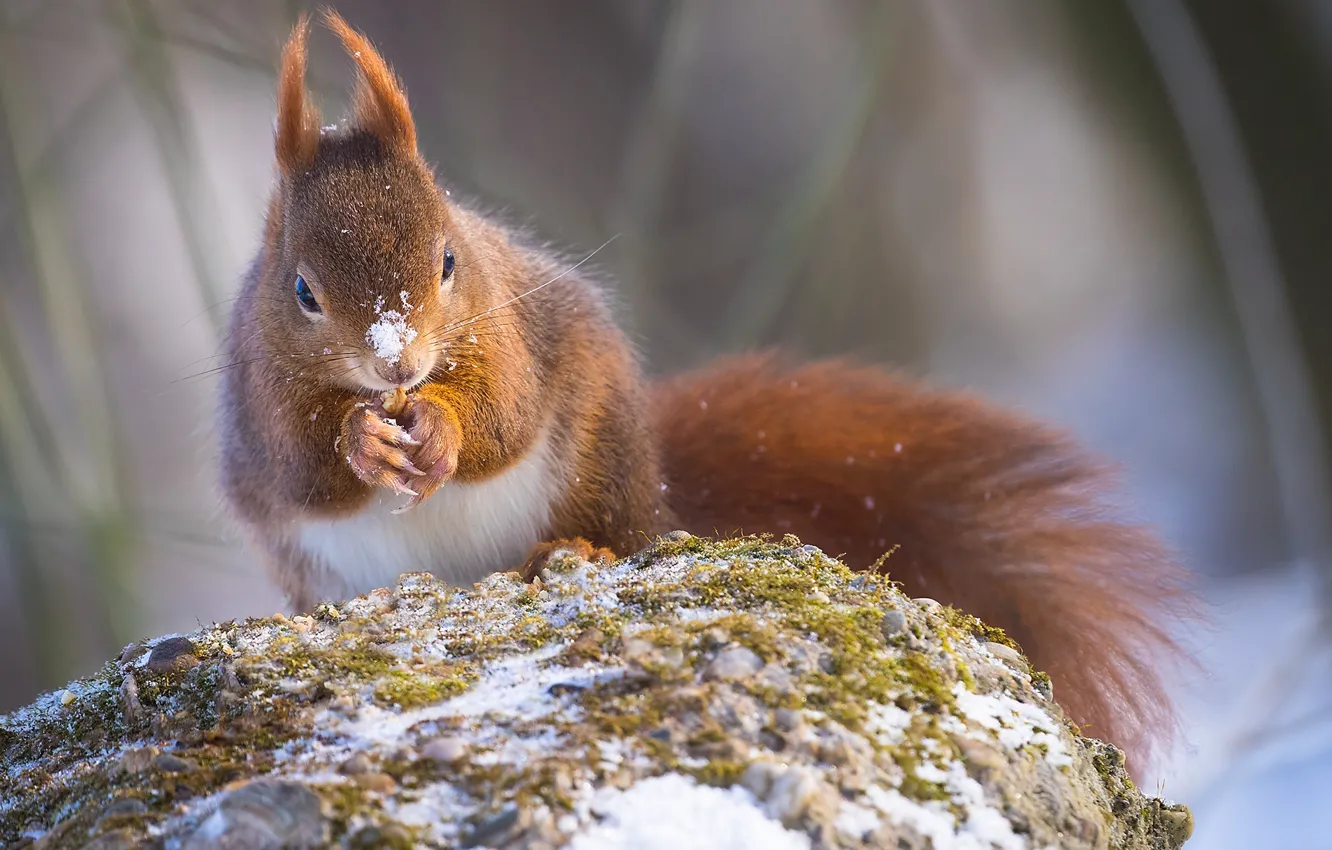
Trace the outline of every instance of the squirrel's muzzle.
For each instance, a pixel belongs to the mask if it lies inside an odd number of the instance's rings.
[[[394,387],[408,387],[413,386],[424,378],[420,360],[409,350],[404,352],[391,363],[382,358],[375,358],[373,367],[375,375]]]

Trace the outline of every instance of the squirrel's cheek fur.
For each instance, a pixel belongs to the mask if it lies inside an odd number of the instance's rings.
[[[1099,465],[1059,432],[965,396],[932,392],[871,367],[836,360],[791,368],[770,355],[738,358],[650,387],[596,285],[568,263],[465,206],[447,202],[420,156],[404,89],[368,41],[331,12],[325,19],[357,63],[358,80],[350,123],[324,134],[305,88],[306,22],[298,24],[282,55],[275,148],[279,177],[261,249],[234,307],[220,410],[224,488],[228,501],[270,563],[271,573],[298,607],[387,585],[402,570],[429,569],[460,583],[522,565],[527,551],[557,537],[625,555],[664,531],[793,533],[862,569],[895,550],[882,566],[914,592],[958,607],[1015,636],[1075,720],[1129,751],[1138,764],[1173,731],[1173,715],[1159,665],[1179,655],[1167,628],[1189,604],[1180,569],[1150,531],[1126,521],[1105,501],[1114,484]],[[310,270],[322,315],[303,314],[292,286],[297,263]],[[376,392],[415,379],[418,369],[432,368],[429,379],[387,408]],[[407,514],[391,513],[407,493],[417,493]],[[457,258],[446,288],[445,245]]]

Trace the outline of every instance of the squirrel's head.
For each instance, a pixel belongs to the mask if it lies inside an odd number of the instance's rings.
[[[300,19],[285,47],[280,68],[275,142],[279,184],[270,203],[261,291],[258,295],[259,331],[272,355],[289,358],[299,372],[356,390],[384,390],[421,384],[441,360],[442,335],[474,306],[466,289],[466,234],[459,232],[458,220],[417,149],[415,128],[404,91],[389,67],[365,37],[350,28],[336,13],[326,12],[324,21],[340,39],[359,70],[351,115],[341,126],[323,129],[305,86],[307,19]]]

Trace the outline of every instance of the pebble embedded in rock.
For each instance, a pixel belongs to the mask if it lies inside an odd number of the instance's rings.
[[[521,828],[523,819],[517,805],[509,804],[498,812],[482,818],[464,839],[462,847],[505,846],[511,833]]]
[[[1055,700],[1053,682],[1047,675],[1040,677],[1033,677],[1032,685],[1034,690],[1048,701],[1052,702]]]
[[[780,696],[787,696],[796,690],[794,681],[784,665],[778,662],[770,662],[761,669],[757,677],[758,684],[772,689],[774,693]]]
[[[1008,645],[996,642],[987,642],[983,645],[992,654],[1005,663],[1024,672],[1029,672],[1028,664],[1021,654]]]
[[[386,848],[407,848],[417,846],[407,830],[396,824],[385,824],[378,826],[368,826],[359,830],[348,839],[349,850],[386,850]]]
[[[741,646],[734,646],[723,650],[708,664],[704,674],[705,680],[722,681],[736,681],[753,675],[763,667],[763,660],[749,648]]]
[[[195,647],[189,639],[184,637],[173,637],[162,641],[153,647],[146,665],[147,669],[153,672],[160,673],[182,672],[198,665],[199,661],[195,654]]]
[[[181,850],[277,850],[281,848],[319,848],[328,844],[330,828],[324,813],[321,798],[312,790],[294,782],[257,779],[230,792],[220,802],[216,810],[185,839]]]
[[[782,707],[774,710],[774,721],[779,729],[786,732],[794,732],[801,729],[805,725],[804,720],[801,714],[798,710],[786,707]]]
[[[621,655],[625,661],[641,663],[657,652],[657,645],[651,641],[640,638],[627,638],[622,642]]]
[[[354,775],[354,780],[357,786],[364,790],[376,793],[390,794],[397,790],[398,786],[396,781],[389,774],[377,771],[373,771]]]
[[[364,752],[356,752],[342,763],[338,768],[339,772],[345,775],[356,775],[369,773],[375,769],[374,761]]]
[[[673,734],[670,728],[662,726],[648,732],[647,737],[655,740],[669,743],[673,738]]]
[[[889,639],[903,632],[905,629],[907,621],[906,615],[901,611],[896,609],[890,609],[884,612],[881,622],[881,630],[885,639]]]
[[[142,641],[137,641],[126,646],[119,657],[120,664],[128,664],[145,651],[145,643]]]
[[[682,541],[692,539],[694,536],[687,531],[681,530],[673,530],[662,535],[661,539],[667,541]]]
[[[98,817],[98,825],[102,824],[106,819],[122,816],[130,816],[142,814],[148,810],[146,805],[142,800],[135,798],[121,798],[113,801],[103,808]]]
[[[1161,819],[1173,833],[1172,838],[1177,838],[1181,843],[1186,841],[1192,836],[1194,828],[1194,819],[1192,814],[1189,810],[1178,811],[1161,811]]]
[[[821,783],[815,772],[803,766],[792,766],[782,763],[760,760],[750,764],[742,775],[740,784],[762,801],[769,815],[789,827],[797,825],[822,789]]]
[[[562,653],[564,663],[568,666],[580,666],[601,657],[603,644],[606,639],[605,633],[600,628],[592,627],[581,632],[571,644]]]
[[[137,748],[130,748],[124,751],[119,760],[119,767],[128,773],[135,774],[145,772],[152,766],[154,761],[160,754],[159,748],[151,745]]]
[[[420,756],[425,759],[445,764],[451,764],[462,759],[468,753],[468,745],[462,738],[451,736],[445,736],[432,739],[423,745],[420,749]]]
[[[126,726],[133,729],[145,720],[146,714],[139,698],[139,691],[134,674],[130,673],[123,678],[119,692],[120,704]]]
[[[739,784],[761,799],[767,794],[773,782],[785,766],[771,761],[759,760],[749,764],[741,776]]]
[[[198,763],[191,759],[180,757],[170,753],[163,753],[153,760],[153,767],[161,772],[176,773],[198,770]]]
[[[952,741],[957,748],[968,774],[979,781],[987,781],[1007,766],[1007,760],[1002,752],[990,743],[965,735],[960,734],[952,736]]]
[[[765,803],[770,815],[789,827],[796,825],[811,806],[822,788],[816,774],[810,769],[802,766],[792,766],[774,780],[765,798]]]
[[[685,664],[683,650],[678,646],[661,646],[649,640],[641,638],[628,638],[623,641],[620,652],[621,656],[635,671],[635,676],[652,678],[678,670]]]

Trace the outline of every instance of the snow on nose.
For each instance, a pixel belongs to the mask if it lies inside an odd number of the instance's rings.
[[[403,307],[402,313],[396,309],[385,309],[385,299],[382,295],[377,298],[375,308],[378,319],[368,328],[365,338],[377,357],[390,366],[395,366],[401,358],[404,350],[417,337],[417,331],[408,324],[407,317],[413,308],[408,301],[408,293],[404,290],[400,295]]]

